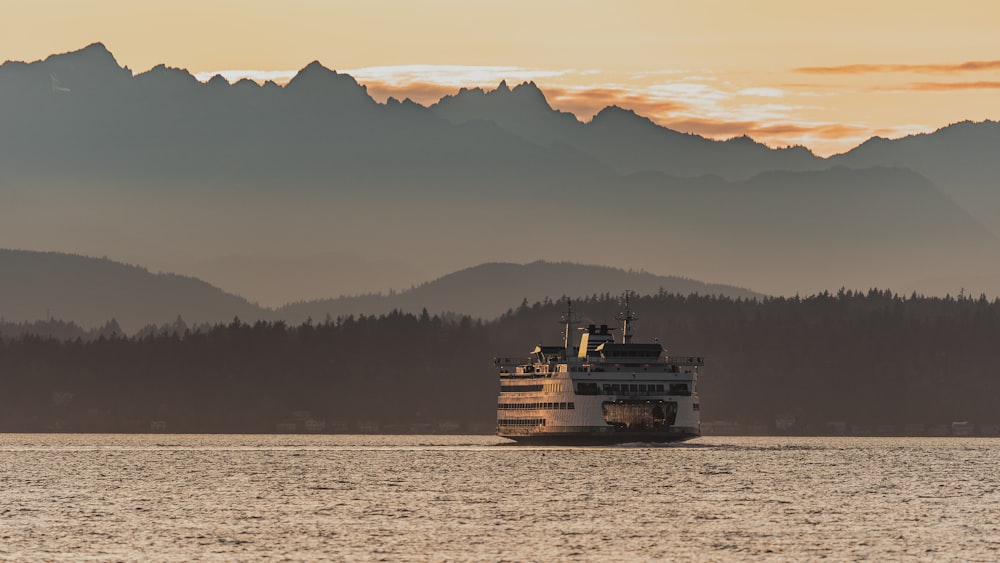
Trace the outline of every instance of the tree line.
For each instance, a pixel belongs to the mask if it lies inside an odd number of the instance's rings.
[[[0,431],[149,431],[150,427],[180,432],[272,432],[284,428],[302,430],[307,418],[315,431],[404,430],[489,432],[493,426],[498,381],[491,361],[494,356],[525,356],[537,343],[560,344],[563,302],[548,300],[523,304],[491,322],[467,317],[402,313],[329,319],[292,326],[280,321],[187,326],[181,321],[123,336],[111,323],[91,332],[52,320],[35,331],[0,321]],[[707,357],[699,388],[703,422],[726,421],[738,427],[774,431],[777,418],[794,417],[796,432],[823,433],[831,427],[865,429],[941,426],[964,420],[983,426],[1000,424],[994,401],[1000,394],[1000,301],[985,298],[900,296],[887,291],[843,291],[803,297],[745,299],[665,293],[631,298],[631,307],[640,316],[635,328],[636,341],[658,340],[670,353]],[[621,307],[618,297],[605,294],[574,301],[574,309],[585,323],[612,324]]]

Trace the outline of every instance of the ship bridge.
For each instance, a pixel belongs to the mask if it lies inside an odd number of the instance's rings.
[[[595,349],[604,363],[637,364],[659,363],[663,350],[662,346],[658,343],[625,343],[605,342]]]

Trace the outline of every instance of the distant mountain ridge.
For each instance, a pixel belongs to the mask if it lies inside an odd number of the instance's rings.
[[[1000,235],[1000,128],[1000,122],[987,120],[982,122],[966,121],[949,125],[930,133],[916,134],[893,140],[875,137],[846,153],[829,158],[831,162],[853,167],[866,167],[882,164],[909,168],[928,178],[946,194],[951,197],[996,234]]]
[[[452,313],[492,319],[515,307],[525,299],[532,303],[562,296],[583,297],[604,293],[617,294],[630,290],[645,296],[662,291],[684,294],[696,293],[748,298],[762,295],[735,287],[597,266],[536,262],[529,264],[484,264],[459,271],[400,292],[293,303],[276,309],[264,308],[193,277],[149,272],[146,268],[107,260],[63,253],[0,249],[0,319],[17,323],[53,319],[75,322],[85,328],[98,327],[114,319],[129,335],[148,325],[171,325],[179,317],[189,326],[205,323],[226,323],[238,316],[244,323],[259,320],[282,320],[293,323],[352,315],[379,315],[395,310],[418,313],[426,308],[431,314]]]
[[[746,286],[770,294],[810,293],[826,289],[884,287],[931,292],[988,291],[1000,277],[1000,191],[996,190],[996,124],[959,124],[925,136],[893,141],[874,140],[845,155],[823,160],[800,148],[774,150],[746,138],[715,141],[666,129],[630,111],[608,107],[587,124],[552,108],[536,85],[461,91],[428,108],[409,101],[377,103],[353,77],[310,62],[285,86],[214,78],[202,84],[186,71],[161,65],[137,74],[121,66],[102,44],[31,63],[5,63],[0,68],[0,235],[6,246],[124,257],[161,270],[193,273],[199,264],[222,264],[222,256],[309,256],[353,254],[358,264],[393,263],[404,287],[418,282],[409,271],[436,277],[481,262],[547,260],[643,269]],[[253,281],[275,261],[240,261],[241,293],[252,298],[266,286]],[[303,289],[335,285],[338,275],[318,267],[288,265],[290,276],[316,276]],[[213,281],[233,277],[212,269]]]
[[[436,114],[454,123],[482,120],[494,122],[505,129],[544,146],[556,143],[566,144],[593,156],[622,173],[630,173],[654,170],[677,176],[690,177],[712,174],[731,179],[744,179],[763,171],[775,169],[812,170],[824,167],[824,161],[803,147],[773,149],[745,137],[716,141],[693,134],[679,132],[656,124],[632,111],[611,105],[597,113],[589,123],[581,123],[573,115],[552,109],[541,90],[532,82],[523,83],[511,89],[503,81],[495,90],[485,91],[479,88],[461,89],[457,94],[445,97],[429,108]]]
[[[13,175],[89,174],[102,179],[140,174],[148,181],[182,181],[227,178],[250,186],[279,178],[307,187],[322,179],[316,173],[335,173],[340,187],[359,194],[355,182],[364,182],[368,187],[393,178],[398,165],[432,175],[422,186],[444,187],[439,178],[467,178],[481,167],[513,159],[518,169],[547,176],[563,176],[566,171],[594,172],[604,166],[578,153],[543,149],[497,127],[473,124],[456,127],[412,102],[378,104],[353,77],[327,69],[315,61],[306,66],[284,87],[258,86],[245,80],[233,86],[220,77],[201,84],[188,71],[160,65],[138,75],[120,67],[102,44],[96,43],[76,52],[53,56],[35,63],[5,63],[0,69],[0,120],[8,133],[0,138],[0,163]],[[395,168],[374,166],[388,154],[399,162]],[[493,166],[495,174],[515,168]],[[489,153],[476,148],[488,144]]]
[[[670,276],[662,276],[601,266],[538,261],[527,264],[489,263],[464,269],[398,293],[360,296],[292,303],[276,310],[279,317],[297,322],[309,317],[316,319],[360,313],[381,314],[396,310],[418,314],[425,308],[432,313],[450,312],[488,319],[496,317],[515,307],[523,300],[533,303],[563,297],[579,298],[608,293],[617,295],[629,290],[641,295],[652,295],[661,291],[681,294],[722,295],[735,298],[760,298],[764,295],[745,289]]]
[[[97,326],[113,319],[129,334],[148,324],[168,324],[181,317],[188,323],[220,322],[238,316],[247,321],[266,317],[266,311],[242,298],[227,293],[198,279],[174,274],[152,273],[144,268],[107,260],[63,253],[0,249],[0,314],[5,320],[14,322],[44,320],[50,318],[75,322],[86,327]]]

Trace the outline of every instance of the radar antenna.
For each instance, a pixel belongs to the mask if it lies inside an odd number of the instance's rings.
[[[562,316],[560,323],[564,325],[564,349],[565,347],[567,357],[573,356],[572,342],[573,325],[577,324],[577,321],[573,318],[573,314],[571,301],[568,297],[566,300],[567,306],[567,310]]]
[[[624,310],[617,315],[615,318],[623,323],[622,337],[623,337],[622,343],[627,344],[631,342],[632,334],[632,330],[631,323],[637,319],[634,313],[630,310],[629,299],[631,292],[626,292],[623,299],[623,304]]]

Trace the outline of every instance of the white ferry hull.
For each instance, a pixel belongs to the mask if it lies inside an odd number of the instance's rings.
[[[641,432],[626,432],[587,430],[576,432],[533,432],[521,434],[505,433],[498,433],[499,436],[513,440],[519,444],[528,445],[587,446],[593,446],[614,445],[636,443],[665,443],[680,442],[697,438],[701,435],[696,428],[678,428],[665,431]]]
[[[700,436],[700,406],[697,391],[698,369],[704,365],[702,357],[666,355],[660,343],[635,343],[631,341],[630,323],[635,317],[629,312],[624,313],[623,340],[615,343],[608,325],[589,325],[581,337],[579,346],[573,347],[569,340],[572,325],[571,310],[567,312],[564,346],[538,346],[529,358],[516,360],[496,358],[495,363],[500,369],[500,384],[497,407],[497,435],[524,444],[579,445],[604,445],[630,443],[663,443],[689,440]]]

